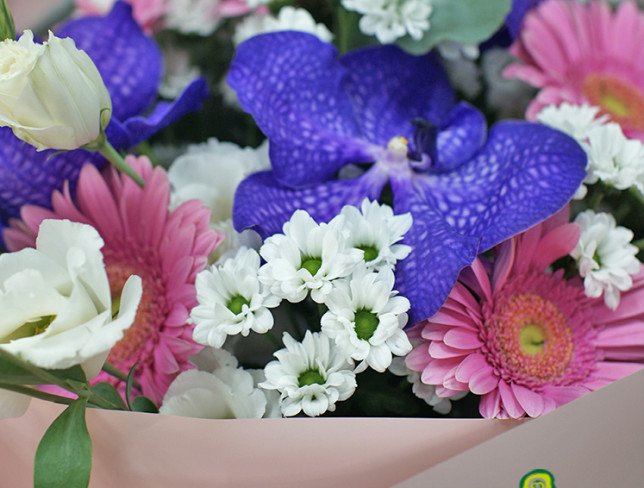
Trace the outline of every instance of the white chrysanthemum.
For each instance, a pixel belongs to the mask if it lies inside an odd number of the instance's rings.
[[[399,215],[394,215],[393,210],[388,205],[380,205],[377,201],[371,202],[366,198],[362,203],[360,209],[348,205],[343,208],[340,215],[344,217],[344,226],[347,231],[347,244],[364,252],[363,259],[369,269],[378,269],[382,267],[394,268],[397,261],[405,259],[411,251],[411,247],[399,243],[412,225],[412,219],[411,214],[407,213]]]
[[[187,34],[196,34],[202,36],[208,36],[214,32],[219,26],[223,18],[217,13],[216,5],[210,0],[171,0],[167,5],[165,16],[165,27]]]
[[[367,35],[374,35],[382,44],[391,43],[406,35],[410,36],[418,41],[430,27],[429,19],[432,13],[432,8],[430,0],[342,0],[342,4],[345,8],[362,14],[359,24],[360,30]]]
[[[619,125],[615,123],[611,123],[591,129],[588,133],[588,153],[589,157],[588,182],[596,182],[598,179],[620,190],[627,189],[634,186],[644,194],[644,146],[639,140],[629,139],[624,135]]]
[[[334,411],[336,402],[348,399],[354,392],[357,385],[352,365],[324,334],[307,332],[302,343],[296,342],[288,333],[284,333],[283,340],[285,347],[274,354],[277,360],[270,362],[265,368],[266,381],[259,386],[268,390],[276,390],[280,392],[281,410],[284,416],[294,416],[302,411],[309,416],[318,416],[327,411]]]
[[[211,210],[211,228],[224,234],[225,238],[212,257],[214,261],[226,252],[235,251],[243,245],[249,247],[259,247],[260,239],[254,231],[249,230],[238,234],[232,226],[232,210],[234,194],[241,181],[250,174],[270,167],[267,141],[256,149],[240,147],[234,143],[223,142],[211,137],[206,143],[189,146],[186,153],[177,158],[168,171],[168,175],[172,188],[171,202],[173,207],[192,199],[198,199]]]
[[[332,41],[334,36],[324,24],[316,23],[314,19],[307,10],[290,6],[286,6],[281,8],[277,16],[269,15],[251,15],[237,25],[233,38],[234,45],[237,45],[246,40],[259,34],[270,32],[287,31],[297,31],[309,33],[314,35],[324,42],[328,42]]]
[[[361,266],[350,279],[337,282],[325,302],[329,310],[321,318],[322,332],[335,341],[336,345],[354,360],[364,361],[356,370],[363,370],[368,366],[379,372],[385,371],[391,363],[393,355],[403,356],[413,348],[403,329],[408,319],[407,312],[411,305],[405,297],[396,296],[397,292],[393,291],[394,281],[393,271],[385,268],[376,274]]]
[[[212,357],[203,359],[206,364],[214,363],[214,367],[211,371],[197,370],[192,370],[181,373],[172,383],[166,393],[159,411],[163,414],[210,419],[249,418],[260,418],[265,415],[267,404],[267,399],[264,392],[256,386],[253,375],[249,372],[237,367],[237,360],[224,350],[208,350],[204,352]],[[201,352],[199,356],[205,356]]]
[[[569,135],[575,139],[581,144],[585,144],[590,131],[603,126],[607,119],[606,116],[598,117],[600,108],[586,104],[576,105],[565,102],[557,106],[553,105],[548,106],[541,110],[537,116],[537,120],[543,124],[559,130]]]
[[[328,224],[317,224],[305,211],[297,210],[283,228],[283,234],[277,234],[267,238],[260,250],[260,254],[267,262],[259,270],[259,280],[269,288],[271,293],[292,303],[297,303],[305,299],[310,290],[312,299],[318,303],[323,303],[326,297],[332,289],[332,281],[350,275],[363,257],[363,252],[348,245],[346,234],[343,230],[344,217],[337,218]]]
[[[247,336],[251,330],[261,334],[271,329],[273,325],[273,316],[268,309],[278,306],[281,300],[268,292],[258,279],[258,272],[260,265],[260,258],[256,251],[246,248],[241,248],[234,257],[225,260],[222,264],[213,266],[199,273],[196,279],[196,287],[198,304],[191,312],[191,319],[196,325],[192,336],[196,342],[218,348],[222,346],[227,336],[239,334]]]
[[[618,307],[620,299],[620,292],[630,289],[632,285],[632,276],[640,271],[640,263],[636,257],[638,248],[630,243],[633,238],[633,232],[625,227],[617,226],[614,217],[607,213],[595,213],[591,210],[587,210],[577,216],[574,222],[581,226],[581,236],[575,249],[571,252],[571,256],[577,260],[580,274],[584,279],[585,292],[587,296],[596,298],[604,294],[605,305],[614,310]]]
[[[436,393],[436,389],[434,385],[428,385],[421,382],[421,374],[417,372],[409,370],[405,364],[405,359],[402,357],[395,357],[388,369],[392,374],[406,378],[409,383],[412,384],[412,392],[419,398],[423,400],[437,412],[444,415],[450,413],[452,406],[452,400],[457,400],[463,398],[468,391],[460,392],[456,395],[449,398],[440,397]]]

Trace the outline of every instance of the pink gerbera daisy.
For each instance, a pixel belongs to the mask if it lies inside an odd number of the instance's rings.
[[[97,229],[105,242],[103,250],[112,296],[119,296],[126,279],[134,273],[143,279],[143,295],[134,324],[127,330],[123,339],[111,350],[107,361],[125,373],[138,361],[135,377],[141,385],[143,393],[155,401],[160,401],[173,379],[182,371],[191,368],[189,357],[202,349],[192,341],[192,327],[187,322],[191,308],[196,305],[195,276],[206,266],[208,257],[223,237],[209,229],[210,212],[196,200],[189,201],[172,211],[168,211],[170,188],[166,173],[162,168],[153,168],[147,158],[128,157],[127,161],[145,180],[145,188],[140,188],[129,178],[109,168],[104,176],[92,165],[85,165],[80,173],[75,200],[71,197],[69,186],[65,186],[63,192],[55,192],[52,197],[52,210],[34,206],[23,206],[21,213],[22,221],[14,221],[4,234],[7,247],[13,251],[34,245],[37,229],[43,219],[66,219],[91,225]],[[96,380],[117,383],[115,379],[102,374]]]
[[[524,63],[509,65],[504,74],[509,77],[518,78],[542,90],[528,108],[527,118],[533,119],[544,106],[557,105],[565,101],[575,104],[587,103],[598,107],[620,125],[628,136],[644,140],[644,37],[644,14],[639,11],[634,1],[624,1],[614,13],[606,2],[594,1],[587,4],[564,0],[547,0],[527,15],[520,36],[510,50]]]
[[[494,266],[488,266],[480,257],[463,273],[443,306],[436,315],[414,327],[409,334],[424,342],[407,355],[406,362],[409,369],[420,372],[423,383],[436,386],[437,395],[449,397],[466,390],[481,395],[480,412],[483,417],[514,418],[541,415],[573,399],[623,377],[644,367],[644,269],[635,278],[633,288],[626,292],[618,309],[613,312],[605,306],[603,300],[586,298],[581,280],[564,280],[563,271],[547,272],[549,265],[572,250],[579,238],[580,230],[576,224],[567,223],[567,216],[562,213],[503,244],[497,250]]]

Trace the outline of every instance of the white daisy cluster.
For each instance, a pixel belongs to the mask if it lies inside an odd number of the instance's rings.
[[[348,10],[355,11],[363,15],[359,23],[359,28],[366,35],[373,35],[383,44],[392,43],[406,34],[419,41],[430,28],[430,19],[433,9],[430,0],[342,0],[342,5]]]
[[[586,210],[578,215],[574,221],[581,227],[581,237],[571,255],[577,261],[580,274],[584,279],[585,292],[587,296],[595,298],[600,297],[603,293],[606,306],[613,310],[618,308],[620,300],[620,292],[626,291],[632,287],[632,276],[638,273],[641,265],[637,258],[638,248],[630,243],[634,236],[632,231],[624,227],[616,226],[616,222],[613,216],[607,213],[596,213],[591,210]]]
[[[412,249],[400,242],[413,223],[410,214],[395,215],[390,207],[365,200],[359,208],[347,206],[331,222],[318,224],[305,211],[296,211],[280,233],[267,238],[258,253],[244,247],[235,255],[200,273],[196,282],[198,304],[190,315],[195,324],[194,337],[196,342],[220,348],[229,335],[248,335],[250,331],[265,333],[273,327],[273,316],[269,309],[276,307],[283,300],[297,304],[308,297],[327,309],[321,319],[321,333],[307,334],[303,343],[298,343],[286,333],[284,337],[285,348],[275,353],[276,360],[266,367],[266,380],[260,386],[280,392],[282,413],[287,416],[299,414],[318,415],[334,408],[335,402],[348,398],[355,388],[355,374],[369,367],[383,373],[390,365],[394,356],[405,356],[412,348],[403,329],[408,319],[409,301],[394,290],[394,270],[397,262],[407,257]],[[260,254],[266,263],[260,266]]]
[[[607,116],[598,117],[599,108],[586,105],[575,105],[564,103],[559,106],[548,106],[541,111],[537,117],[540,122],[562,131],[566,133],[577,140],[588,155],[587,175],[575,198],[580,199],[584,197],[587,191],[585,184],[593,184],[600,180],[616,189],[623,190],[634,187],[644,194],[644,145],[639,140],[629,139],[625,136],[619,124],[609,121]]]

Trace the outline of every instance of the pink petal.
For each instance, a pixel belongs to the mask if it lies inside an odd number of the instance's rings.
[[[427,344],[422,344],[412,349],[405,358],[405,364],[410,370],[418,372],[422,372],[430,361],[430,358]]]
[[[449,346],[460,349],[475,349],[481,347],[483,344],[479,338],[477,333],[460,328],[454,328],[446,333],[443,339],[444,343]]]
[[[518,401],[513,392],[511,387],[504,381],[500,381],[498,387],[501,396],[502,406],[503,408],[511,418],[519,418],[524,417],[526,413]]]
[[[500,395],[498,389],[496,389],[482,396],[479,406],[479,411],[481,415],[485,418],[495,418],[499,415],[500,411]]]
[[[479,353],[475,353],[468,356],[462,361],[456,371],[455,376],[458,380],[465,383],[469,383],[472,376],[481,371],[486,370],[490,367],[484,356]]]
[[[522,386],[515,384],[511,384],[512,392],[523,410],[531,417],[537,417],[542,414],[545,406],[543,398],[540,394]]]
[[[537,270],[543,271],[559,258],[566,256],[573,250],[580,238],[581,230],[577,224],[571,223],[560,226],[543,236],[539,244],[539,248],[538,252],[535,256],[533,263]]]
[[[470,378],[468,384],[470,391],[478,395],[482,395],[488,393],[496,388],[499,384],[499,378],[493,373],[493,369],[487,363],[485,367],[474,374]]]

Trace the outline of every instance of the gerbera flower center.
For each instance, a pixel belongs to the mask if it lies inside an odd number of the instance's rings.
[[[561,377],[565,372],[574,352],[574,336],[567,319],[553,302],[533,293],[522,293],[511,296],[495,313],[490,325],[493,330],[493,348],[499,352],[495,356],[495,360],[502,363],[503,369],[521,377],[526,377],[540,382],[551,381]]]
[[[320,269],[322,265],[322,261],[320,258],[310,257],[303,257],[301,264],[301,269],[306,269],[314,277]]]
[[[146,357],[140,353],[149,345],[150,337],[157,332],[155,324],[163,323],[164,317],[168,313],[161,271],[158,267],[158,258],[153,251],[147,255],[142,253],[138,256],[119,256],[110,249],[104,249],[105,259],[108,278],[113,299],[113,313],[117,312],[118,302],[123,287],[127,279],[134,274],[139,275],[143,281],[143,293],[134,323],[125,331],[124,336],[111,350],[108,361],[123,370],[129,369],[136,359],[141,360]]]
[[[240,314],[243,310],[244,305],[248,306],[250,305],[249,301],[240,295],[236,295],[229,300],[227,307],[232,313],[236,315]]]
[[[363,309],[356,312],[354,320],[356,334],[359,339],[367,341],[372,337],[379,324],[378,316],[372,312]]]
[[[589,99],[590,103],[599,107],[614,120],[621,125],[629,126],[640,129],[644,129],[644,96],[636,87],[625,81],[610,75],[596,74],[592,74],[585,79],[582,88],[584,95]]]
[[[316,369],[310,369],[305,371],[299,375],[298,380],[299,387],[302,387],[314,384],[324,384],[325,380],[321,373]]]

